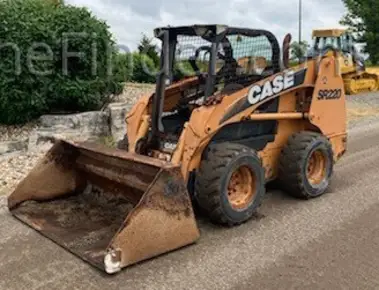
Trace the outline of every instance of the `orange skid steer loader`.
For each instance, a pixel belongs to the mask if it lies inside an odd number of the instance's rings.
[[[288,54],[282,57],[277,39],[269,31],[235,28],[219,25],[197,25],[185,27],[171,27],[155,29],[155,35],[162,41],[161,68],[157,77],[156,92],[140,99],[126,118],[128,132],[117,150],[91,144],[59,140],[9,197],[9,209],[14,216],[86,261],[108,273],[118,272],[122,268],[195,242],[199,235],[192,204],[196,204],[215,223],[230,226],[238,225],[250,219],[262,203],[267,182],[277,180],[288,193],[296,197],[306,199],[318,197],[325,193],[329,185],[335,163],[345,153],[347,140],[344,84],[339,71],[337,58],[338,50],[332,56],[326,51],[295,68],[288,69]]]

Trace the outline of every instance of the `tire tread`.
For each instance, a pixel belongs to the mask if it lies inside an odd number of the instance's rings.
[[[294,197],[304,199],[309,199],[313,197],[306,189],[303,176],[301,169],[304,162],[309,152],[309,146],[318,140],[327,146],[328,150],[332,150],[329,140],[324,136],[315,132],[304,131],[293,135],[288,140],[287,145],[283,148],[279,162],[279,174],[278,179],[284,190]]]
[[[222,202],[220,197],[219,186],[221,182],[224,171],[223,170],[225,166],[241,153],[248,152],[254,156],[262,167],[261,161],[256,151],[248,147],[239,144],[231,143],[219,143],[211,146],[207,148],[199,170],[198,178],[196,180],[196,198],[200,207],[207,212],[210,218],[213,222],[229,226],[234,226],[244,223],[242,222],[237,222],[230,219],[224,214],[222,207]]]

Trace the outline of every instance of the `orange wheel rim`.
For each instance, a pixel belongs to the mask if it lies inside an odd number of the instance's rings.
[[[313,185],[319,185],[325,179],[326,175],[326,168],[327,160],[324,154],[321,150],[317,150],[313,152],[308,161],[307,168],[307,177],[309,182]]]
[[[232,175],[229,182],[228,189],[228,198],[229,202],[234,209],[240,210],[246,208],[250,204],[254,197],[256,193],[256,185],[257,187],[256,177],[249,167],[245,166],[242,166],[235,171]]]

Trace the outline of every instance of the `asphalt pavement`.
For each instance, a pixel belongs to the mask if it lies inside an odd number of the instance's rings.
[[[308,201],[296,200],[278,190],[270,189],[258,217],[241,226],[230,229],[215,226],[203,219],[199,221],[201,232],[201,240],[196,244],[126,269],[117,275],[109,276],[100,272],[16,220],[8,213],[5,197],[0,198],[0,289],[196,289],[379,289],[379,122],[372,122],[355,127],[350,131],[348,153],[336,167],[331,187],[328,193],[320,198]]]

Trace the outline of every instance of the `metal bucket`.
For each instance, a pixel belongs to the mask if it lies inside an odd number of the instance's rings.
[[[59,140],[9,197],[8,206],[13,215],[42,234],[91,264],[111,274],[117,272],[122,268],[193,243],[199,238],[199,232],[188,193],[179,168],[169,163],[147,157],[88,143],[75,143]]]

